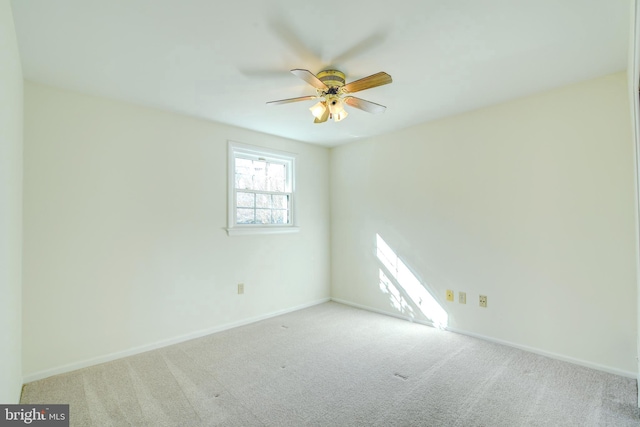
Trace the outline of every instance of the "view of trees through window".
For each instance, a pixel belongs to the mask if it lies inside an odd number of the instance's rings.
[[[290,223],[289,213],[290,209],[290,194],[287,185],[287,168],[286,164],[268,161],[263,159],[258,160],[236,157],[235,162],[236,215],[236,224],[286,224]]]

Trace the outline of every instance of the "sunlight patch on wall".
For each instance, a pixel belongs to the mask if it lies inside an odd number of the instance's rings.
[[[397,255],[378,233],[376,236],[376,256],[387,271],[388,275],[381,269],[380,274],[380,289],[384,292],[389,294],[392,306],[403,313],[407,313],[413,318],[413,309],[405,298],[405,294],[423,315],[432,322],[434,326],[443,329],[448,325],[448,314],[402,260]]]
[[[389,295],[391,305],[397,310],[413,319],[415,315],[413,308],[398,289],[387,276],[382,269],[379,269],[379,285],[382,292]]]

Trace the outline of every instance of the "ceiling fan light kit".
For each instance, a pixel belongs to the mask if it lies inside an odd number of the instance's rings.
[[[348,113],[344,108],[344,104],[373,114],[381,113],[387,110],[385,106],[348,95],[352,93],[391,83],[392,79],[390,75],[384,72],[378,73],[347,84],[345,78],[345,74],[337,70],[324,70],[315,75],[308,70],[300,69],[290,70],[295,75],[316,88],[316,96],[306,96],[269,102],[266,105],[274,105],[316,99],[321,99],[309,109],[315,118],[313,123],[323,123],[330,119],[338,122],[347,117]]]
[[[318,118],[322,117],[322,116],[326,110],[326,107],[324,101],[320,101],[310,108],[310,110],[314,117]]]

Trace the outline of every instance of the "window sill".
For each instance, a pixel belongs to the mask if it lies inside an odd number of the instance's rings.
[[[286,234],[295,233],[299,232],[300,228],[296,226],[272,227],[263,227],[259,226],[255,227],[251,226],[241,227],[225,228],[229,236],[252,235],[275,234]]]

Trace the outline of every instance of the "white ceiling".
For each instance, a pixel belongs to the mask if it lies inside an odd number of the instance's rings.
[[[54,0],[12,0],[12,5],[25,78],[36,82],[162,109],[312,143],[333,146],[360,138],[386,133],[420,123],[626,69],[630,26],[630,1],[626,0],[403,0],[380,2],[369,0],[326,0],[315,2],[296,0]],[[374,115],[348,107],[349,117],[338,123],[314,124],[309,109],[314,100],[267,107],[267,101],[315,94],[315,89],[288,72],[295,67],[317,72],[331,67],[347,74],[347,83],[383,70],[391,75],[394,83],[360,92],[355,96],[388,106],[384,115]]]

